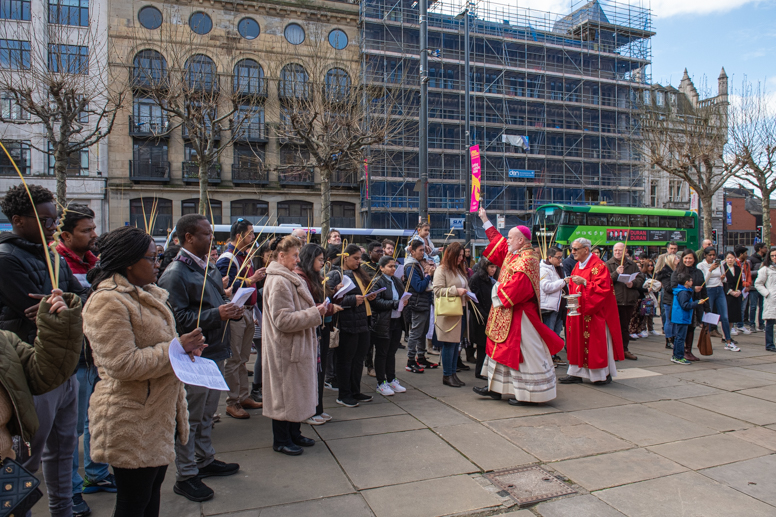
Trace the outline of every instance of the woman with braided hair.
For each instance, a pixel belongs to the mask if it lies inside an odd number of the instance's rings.
[[[184,385],[176,377],[170,364],[169,351],[170,342],[177,337],[175,319],[167,303],[168,292],[155,285],[159,264],[155,243],[149,235],[136,227],[122,227],[105,235],[100,241],[100,263],[88,273],[93,291],[84,308],[84,333],[89,340],[100,379],[92,396],[89,411],[91,431],[91,455],[94,460],[112,465],[117,489],[114,517],[159,516],[160,490],[168,464],[175,460],[174,442],[176,429],[182,442],[186,443],[189,437],[188,414]],[[194,332],[178,337],[183,349],[191,355],[199,355],[206,346],[201,329],[197,328]]]

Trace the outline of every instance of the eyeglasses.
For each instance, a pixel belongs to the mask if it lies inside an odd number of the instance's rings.
[[[161,261],[161,257],[155,255],[154,257],[144,256],[142,258],[148,261],[153,265],[160,264]]]
[[[40,218],[38,219],[40,223],[44,228],[49,229],[55,228],[59,222],[59,218],[53,218],[48,217],[44,218]],[[36,216],[32,215],[23,215],[23,217],[36,218]]]
[[[577,247],[573,247],[572,246],[571,251],[578,251],[582,249],[582,248]]]

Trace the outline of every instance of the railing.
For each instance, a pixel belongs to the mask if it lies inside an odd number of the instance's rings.
[[[233,133],[236,131],[235,137],[238,141],[255,142],[267,142],[267,136],[266,129],[264,123],[243,123],[236,129],[232,129]]]
[[[358,173],[355,171],[346,171],[336,170],[332,172],[330,183],[332,187],[337,187],[352,188],[358,186]]]
[[[165,117],[160,116],[156,117],[135,117],[129,116],[129,135],[137,137],[154,137],[159,135],[163,138],[167,138],[169,135],[165,134],[169,131],[169,120]]]
[[[330,227],[335,228],[356,228],[356,217],[330,217]]]
[[[233,81],[233,92],[240,95],[248,96],[267,97],[267,80],[263,78],[256,79],[256,78],[245,79],[241,80],[234,76]]]
[[[18,176],[15,168],[11,165],[0,165],[0,176]],[[30,174],[30,166],[24,162],[20,161],[15,161],[21,173],[26,176]]]
[[[200,180],[199,175],[200,167],[198,162],[182,162],[182,178],[184,183],[198,183]],[[208,170],[208,183],[221,183],[221,165],[218,163],[209,165]]]
[[[134,160],[130,160],[129,165],[130,179],[134,181],[145,181],[166,182],[170,180],[170,163],[166,161]]]
[[[259,166],[241,166],[238,164],[232,164],[232,182],[237,185],[242,184],[267,185],[269,182],[268,174],[267,170]]]
[[[298,167],[298,168],[283,169],[278,172],[279,180],[280,185],[314,186],[314,172],[313,168]]]
[[[207,133],[212,133],[212,138],[215,140],[220,140],[221,136],[221,130],[220,126],[213,128],[212,124],[205,125],[204,131]],[[187,126],[184,124],[182,127],[182,134],[183,138],[190,138],[190,132]]]

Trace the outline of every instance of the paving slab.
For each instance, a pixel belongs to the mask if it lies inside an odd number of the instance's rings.
[[[685,399],[686,403],[741,420],[760,425],[776,424],[776,403],[771,402],[748,396],[737,393],[725,393],[710,396]]]
[[[489,471],[519,466],[538,462],[537,459],[493,431],[481,424],[472,422],[464,425],[440,427],[435,430],[441,437],[484,471]]]
[[[313,500],[261,509],[257,517],[285,517],[289,516],[300,517],[374,517],[373,513],[363,498],[360,494],[347,495]]]
[[[772,384],[767,386],[757,388],[749,389],[739,391],[740,394],[758,398],[772,402],[776,402],[776,388]]]
[[[621,383],[614,382],[608,385],[598,386],[590,385],[590,389],[596,390],[602,392],[633,402],[642,403],[660,400],[664,397],[655,394],[652,390],[635,388]]]
[[[337,439],[386,433],[419,429],[424,429],[427,427],[408,414],[394,416],[338,421],[334,420],[324,425],[314,426],[315,431],[322,439],[327,441]]]
[[[248,454],[241,452],[218,454],[218,459],[227,462],[236,462],[241,465],[238,474],[226,477],[210,477],[206,482],[216,493],[215,499],[202,503],[202,514],[207,515],[239,511],[353,493],[355,490],[325,445],[319,441],[315,446],[307,448],[301,456],[291,457],[276,452],[270,448],[253,450]],[[176,504],[186,501],[180,496],[176,496]],[[174,479],[174,467],[167,477]]]
[[[598,428],[609,432],[619,437],[641,446],[645,446],[674,441],[679,437],[688,438],[713,434],[717,431],[710,428],[695,424],[660,411],[640,405],[630,405],[573,412],[572,415]]]
[[[632,387],[642,389],[657,389],[686,383],[688,382],[672,375],[659,375],[655,376],[634,378],[628,378],[620,380],[619,378],[615,378],[614,383],[619,384],[623,384]]]
[[[655,479],[595,492],[594,495],[629,517],[773,517],[775,508],[758,500],[695,472],[686,472],[679,474]]]
[[[591,491],[627,484],[684,472],[687,468],[663,457],[643,449],[629,450],[558,462],[551,465],[574,482]]]
[[[758,446],[750,442],[736,438],[729,434],[717,434],[715,435],[663,444],[650,447],[649,450],[695,470],[744,460],[769,454],[771,450]]]
[[[743,429],[753,427],[750,423],[735,419],[685,403],[681,401],[670,400],[668,401],[659,401],[646,404],[648,406],[658,410],[697,424],[714,429],[721,432]]]
[[[631,448],[631,444],[609,434],[566,414],[535,416],[489,422],[488,425],[497,432],[542,461],[553,461],[609,452]]]
[[[770,363],[766,363],[754,365],[750,365],[746,367],[746,369],[774,373],[776,373],[776,363],[772,362]]]
[[[622,369],[618,368],[617,373],[617,379],[619,380],[656,376],[661,374],[642,368],[635,367],[633,368],[624,368]]]
[[[736,431],[729,434],[734,437],[745,440],[765,448],[776,451],[776,432],[775,430],[764,427],[755,426],[747,429]]]
[[[692,382],[685,384],[681,384],[669,387],[649,390],[663,400],[669,400],[680,399],[703,396],[725,393],[725,391],[708,385],[698,384]]]
[[[568,411],[584,409],[589,409],[613,406],[631,404],[632,402],[601,390],[595,390],[584,385],[562,385],[557,391],[557,395],[555,399],[547,403],[547,405],[562,411]]]
[[[362,494],[377,517],[435,517],[458,513],[464,513],[498,506],[502,503],[499,498],[485,489],[469,476],[461,475],[386,487],[366,490]],[[409,493],[416,496],[406,497]]]
[[[691,372],[676,375],[676,377],[691,381],[695,383],[709,386],[728,391],[736,391],[776,384],[776,379],[759,379],[742,374],[739,368],[722,368],[722,369]]]
[[[594,496],[590,495],[581,495],[583,496],[568,497],[542,503],[535,507],[535,511],[543,517],[624,517],[623,514],[613,508]]]
[[[234,419],[226,415],[225,408],[221,413],[221,421],[215,424],[213,435],[218,437],[217,453],[221,453],[267,447],[271,447],[273,442],[272,423],[271,419],[262,416],[260,411],[251,411],[251,418],[244,420]],[[308,434],[309,426],[303,424],[303,434]]]
[[[700,473],[764,502],[776,506],[776,455],[770,455],[703,470]]]
[[[397,399],[396,402],[401,408],[427,426],[433,428],[452,425],[459,425],[474,422],[471,418],[465,415],[459,411],[440,401],[428,397],[424,395],[422,400],[403,400]]]
[[[479,396],[470,391],[454,397],[450,396],[442,398],[444,402],[452,406],[470,417],[483,422],[487,421],[551,413],[559,411],[557,409],[548,405],[526,406],[510,406],[504,396],[502,400],[494,400],[489,398]]]
[[[327,441],[327,444],[339,463],[353,483],[359,489],[372,488],[465,473],[479,472],[480,469],[469,461],[457,451],[428,429]]]
[[[349,408],[339,405],[326,410],[327,413],[333,417],[333,420],[340,421],[391,416],[405,414],[405,411],[395,404],[388,404],[382,403],[374,404],[369,402],[367,403],[361,403],[357,408]]]

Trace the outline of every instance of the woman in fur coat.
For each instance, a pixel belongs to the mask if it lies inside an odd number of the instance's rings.
[[[287,236],[280,241],[274,251],[275,260],[269,264],[263,292],[262,347],[263,415],[272,419],[274,451],[290,455],[300,455],[303,451],[302,447],[314,446],[314,440],[301,435],[301,422],[315,415],[317,402],[317,369],[318,347],[316,328],[320,325],[327,308],[325,304],[316,304],[304,280],[293,272],[299,262],[301,241],[293,236]]]
[[[138,228],[126,226],[115,230],[105,236],[100,246],[100,264],[90,272],[89,278],[94,289],[83,310],[83,330],[90,343],[100,379],[90,400],[89,417],[91,436],[91,458],[96,461],[110,464],[113,468],[117,490],[114,517],[159,516],[160,490],[168,465],[175,460],[175,430],[183,444],[188,440],[189,430],[186,396],[183,383],[178,380],[170,364],[169,352],[170,342],[177,337],[175,318],[167,304],[168,292],[154,285],[158,274],[159,260],[153,238]],[[191,355],[200,355],[205,346],[204,337],[199,328],[178,338],[184,350]]]

